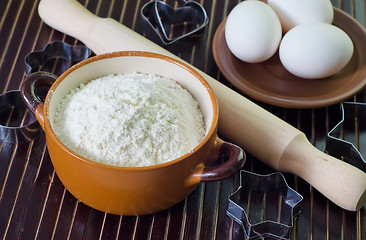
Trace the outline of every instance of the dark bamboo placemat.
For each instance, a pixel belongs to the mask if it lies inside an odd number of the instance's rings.
[[[223,181],[202,184],[186,199],[170,209],[152,215],[135,217],[110,215],[90,208],[79,202],[64,188],[54,171],[46,148],[44,135],[42,133],[36,140],[19,144],[0,142],[0,236],[4,239],[186,239],[239,239],[241,228],[225,215],[229,196],[237,187],[239,180],[237,175]],[[40,19],[37,12],[38,0],[1,0],[0,8],[0,93],[19,88],[20,83],[25,75],[24,57],[30,52],[42,49],[51,41],[60,40],[72,45],[82,43],[47,26]],[[295,221],[293,239],[366,239],[366,220],[365,207],[356,213],[343,210],[329,201],[302,179],[290,174],[285,174],[288,184],[305,197],[301,206],[301,213]],[[204,36],[193,45],[183,49],[169,49],[174,53],[217,79],[221,82],[228,85],[218,70],[212,56],[211,45],[216,28],[237,2],[232,0],[201,1],[211,19]],[[275,107],[258,102],[257,103],[306,133],[311,142],[320,149],[324,151],[326,134],[340,119],[339,104],[323,108],[300,110]],[[139,24],[139,10],[146,0],[79,0],[91,11],[102,17],[111,17],[140,33],[144,33]],[[362,153],[366,154],[366,125],[356,122],[351,126],[344,126],[344,138],[355,143]],[[331,2],[356,18],[365,27],[366,4],[364,0],[340,0]],[[244,169],[263,174],[275,171],[249,155]],[[366,98],[363,91],[349,100],[360,101]]]

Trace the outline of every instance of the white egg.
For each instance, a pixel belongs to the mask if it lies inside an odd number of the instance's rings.
[[[304,23],[313,22],[319,22],[332,23],[334,15],[334,12],[332,4],[330,0],[268,0],[267,3],[276,13],[281,21],[282,27],[283,32],[285,33],[292,28],[296,26]]]
[[[279,49],[279,55],[281,63],[288,71],[297,76],[303,78],[314,79],[328,77],[336,73],[346,66],[353,54],[354,48],[351,38],[341,29],[333,25],[319,22],[317,23],[309,23],[300,25],[293,28],[283,36]]]
[[[250,63],[256,63],[264,61],[270,58],[277,51],[282,35],[282,31],[280,22],[274,11],[266,4],[260,1],[253,0],[249,1],[247,0],[236,5],[228,15],[225,27],[225,36],[228,47],[232,53],[235,56],[243,61]]]

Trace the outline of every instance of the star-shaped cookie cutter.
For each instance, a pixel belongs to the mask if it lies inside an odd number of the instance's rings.
[[[266,237],[270,237],[278,239],[289,239],[293,228],[293,221],[299,212],[299,204],[303,198],[299,193],[289,187],[284,177],[281,173],[277,172],[266,175],[262,175],[242,170],[240,171],[240,186],[229,198],[228,208],[226,214],[242,226],[246,239],[260,239]]]
[[[341,105],[341,113],[342,115],[341,120],[332,130],[328,132],[326,142],[326,147],[325,151],[329,154],[333,156],[343,160],[348,163],[366,172],[366,163],[362,155],[353,143],[342,139],[342,131],[344,124],[354,124],[356,120],[360,122],[362,121],[366,122],[366,103],[350,102],[342,102]]]

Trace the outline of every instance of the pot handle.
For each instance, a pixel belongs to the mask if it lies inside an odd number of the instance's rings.
[[[246,156],[244,151],[238,146],[228,142],[218,139],[220,143],[218,147],[219,147],[218,156],[217,154],[216,159],[226,159],[226,161],[216,166],[211,167],[205,166],[199,166],[191,176],[189,180],[189,184],[195,184],[201,182],[206,182],[220,180],[224,179],[230,176],[240,170],[244,165],[246,161]]]
[[[21,95],[22,99],[26,105],[36,117],[42,128],[44,129],[44,120],[43,103],[48,92],[50,88],[55,81],[58,77],[51,73],[45,72],[39,71],[41,72],[36,72],[29,75],[22,81],[20,88]]]

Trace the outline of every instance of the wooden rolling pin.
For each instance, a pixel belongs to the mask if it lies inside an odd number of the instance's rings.
[[[344,162],[330,156],[316,149],[307,139],[305,134],[247,99],[196,68],[212,87],[219,103],[220,114],[219,119],[219,133],[255,157],[278,171],[293,173],[304,179],[334,203],[345,209],[353,211],[358,210],[363,206],[366,200],[366,174],[360,170]],[[55,29],[80,40],[97,54],[123,50],[149,51],[167,55],[174,58],[179,58],[111,18],[101,18],[96,16],[75,0],[41,0],[38,10],[40,16],[44,22]]]

